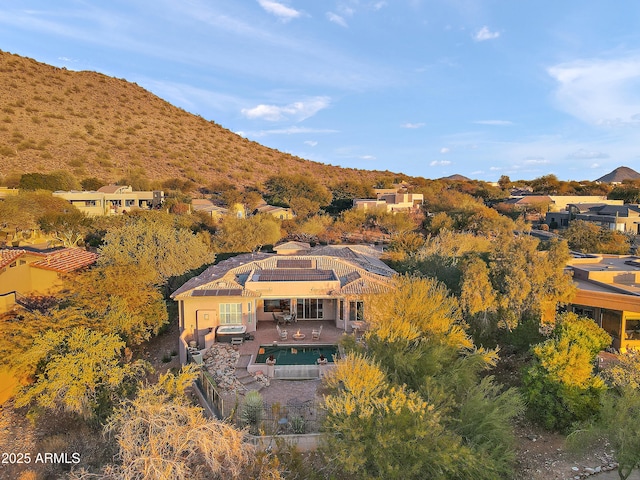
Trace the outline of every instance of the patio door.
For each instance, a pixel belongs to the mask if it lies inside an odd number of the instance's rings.
[[[323,299],[297,299],[297,319],[324,319],[324,310]]]

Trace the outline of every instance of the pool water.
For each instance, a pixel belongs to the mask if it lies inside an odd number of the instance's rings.
[[[295,345],[283,346],[261,345],[254,363],[259,364],[264,364],[269,356],[273,355],[276,360],[276,365],[315,365],[321,354],[327,359],[328,363],[333,363],[333,356],[338,354],[338,345]]]

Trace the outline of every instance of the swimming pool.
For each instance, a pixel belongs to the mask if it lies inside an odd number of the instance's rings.
[[[338,355],[338,345],[328,345],[316,344],[303,345],[298,344],[285,346],[261,345],[254,362],[256,364],[266,364],[266,359],[272,354],[276,360],[276,366],[287,365],[315,365],[321,354],[327,359],[328,363],[333,363],[334,359],[334,355]]]

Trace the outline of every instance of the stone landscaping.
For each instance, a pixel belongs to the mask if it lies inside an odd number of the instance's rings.
[[[237,367],[240,354],[237,348],[228,343],[216,343],[204,352],[203,357],[204,364],[207,370],[213,377],[222,394],[236,393],[243,394],[249,390],[259,390],[270,383],[269,379],[261,370],[252,375],[246,372],[246,369],[238,369]]]

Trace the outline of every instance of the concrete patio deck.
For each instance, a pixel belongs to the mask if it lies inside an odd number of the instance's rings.
[[[301,343],[310,344],[316,343],[321,344],[337,344],[345,333],[344,330],[336,328],[334,320],[300,320],[287,326],[280,326],[281,329],[287,330],[288,334],[288,340],[280,340],[278,332],[276,328],[276,323],[271,321],[262,321],[257,323],[257,331],[252,333],[254,340],[245,341],[238,348],[240,355],[256,355],[261,345],[271,345],[274,341],[281,345],[289,345],[294,346]],[[319,340],[312,340],[312,330],[318,330],[322,325],[322,331]],[[295,340],[292,335],[299,331],[306,336],[303,340]]]

